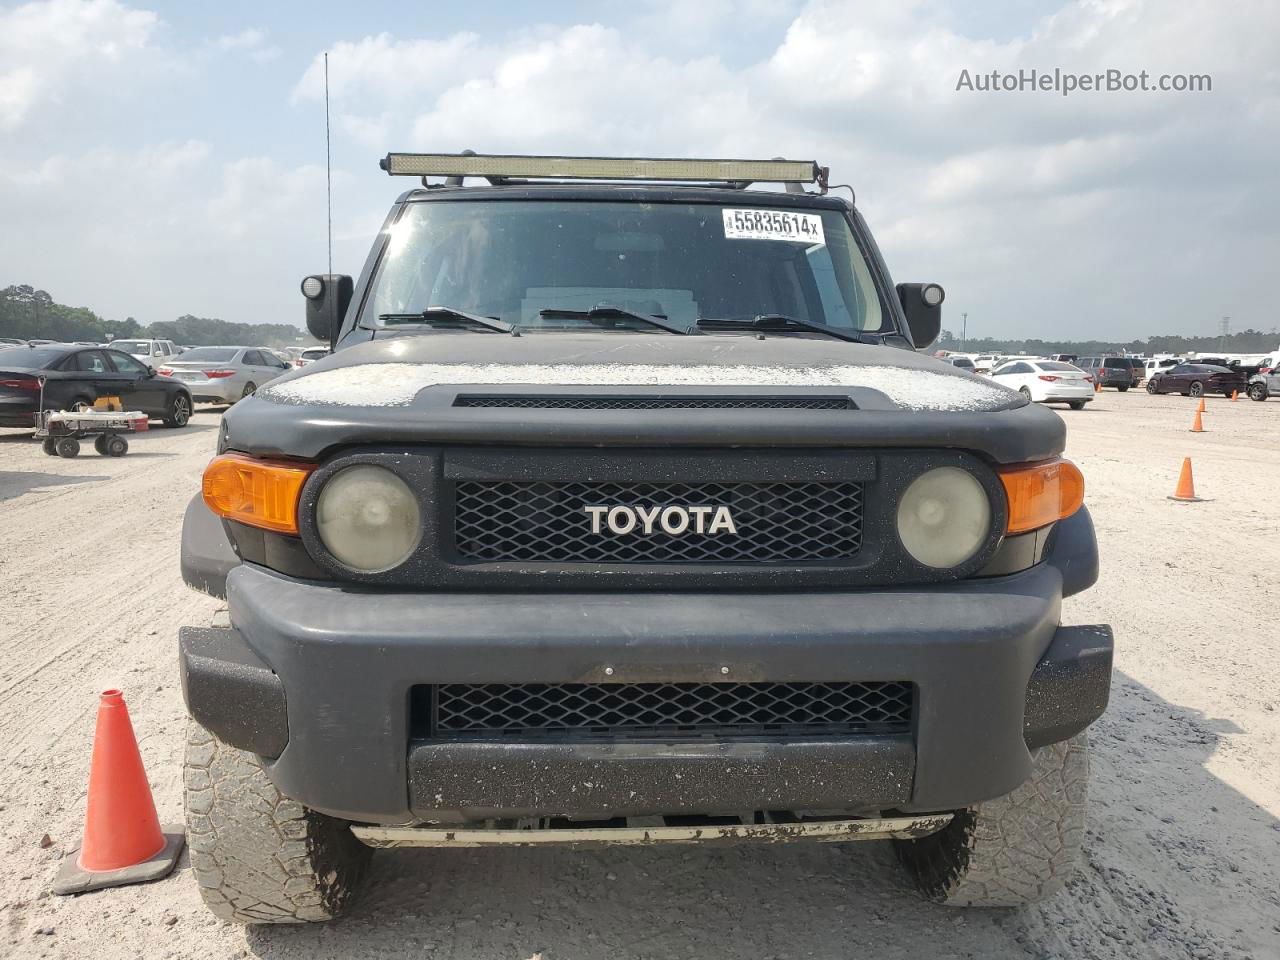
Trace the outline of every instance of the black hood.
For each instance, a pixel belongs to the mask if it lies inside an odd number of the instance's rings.
[[[335,446],[356,443],[421,442],[546,445],[957,446],[986,451],[997,460],[1036,459],[1062,450],[1062,421],[1047,411],[1029,406],[1020,394],[926,356],[890,347],[791,335],[673,335],[662,333],[536,333],[518,337],[497,333],[441,331],[403,336],[386,336],[345,348],[274,382],[227,413],[227,444],[235,449],[312,458]],[[717,409],[569,409],[564,399],[602,397],[651,403],[655,398],[715,398]],[[837,402],[841,409],[802,409],[792,398],[820,397]],[[501,406],[468,406],[477,398],[500,398]],[[778,409],[761,408],[761,398],[779,398]],[[723,406],[736,398],[749,398],[740,410]],[[539,402],[554,396],[559,407]]]

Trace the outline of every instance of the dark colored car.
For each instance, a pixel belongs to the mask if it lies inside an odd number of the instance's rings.
[[[1111,628],[1061,623],[1061,601],[1095,582],[1098,554],[1079,469],[1065,459],[1063,419],[1015,391],[921,353],[939,336],[943,290],[934,283],[893,283],[857,207],[825,190],[826,168],[798,162],[391,155],[383,168],[421,181],[394,203],[361,277],[319,274],[302,280],[309,328],[334,354],[284,375],[234,406],[184,522],[181,562],[186,583],[227,600],[226,617],[181,629],[179,664],[190,718],[184,781],[193,877],[214,914],[243,923],[325,921],[350,904],[373,847],[891,839],[921,891],[952,905],[1006,906],[1043,899],[1067,883],[1084,830],[1089,725],[1106,707],[1111,673]],[[789,191],[748,188],[751,181],[787,183]]]
[[[1120,392],[1124,392],[1141,382],[1145,372],[1142,362],[1125,357],[1111,357],[1093,356],[1079,358],[1073,364],[1093,376],[1095,382],[1104,387],[1113,387]]]
[[[35,411],[42,408],[46,410],[70,410],[92,406],[99,397],[118,396],[126,410],[140,410],[172,427],[186,426],[192,411],[191,394],[180,382],[156,374],[134,357],[114,349],[61,344],[52,344],[38,347],[17,347],[0,349],[0,427],[33,427]],[[39,377],[45,380],[42,392]]]
[[[954,355],[942,358],[943,362],[962,370],[972,373],[976,373],[975,365],[972,359],[966,356],[958,356]]]
[[[1207,393],[1220,393],[1229,397],[1234,391],[1246,392],[1249,377],[1242,371],[1218,365],[1195,363],[1185,363],[1153,374],[1147,383],[1147,392],[1151,394],[1177,393],[1197,397]]]

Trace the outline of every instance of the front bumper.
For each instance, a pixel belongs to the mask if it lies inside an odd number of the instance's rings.
[[[1096,720],[1108,698],[1112,641],[1109,627],[1059,627],[1060,596],[1092,581],[1092,530],[1059,530],[1048,546],[1049,560],[1019,574],[919,588],[838,593],[392,594],[302,582],[244,563],[225,576],[232,627],[182,630],[182,682],[190,714],[225,741],[269,758],[268,773],[283,794],[328,814],[364,823],[454,822],[501,816],[600,817],[774,809],[946,811],[1007,793],[1030,775],[1030,747],[1066,738]],[[822,681],[909,680],[918,691],[913,733],[901,735],[710,741],[524,742],[413,740],[408,693],[415,684],[602,682],[607,682]]]

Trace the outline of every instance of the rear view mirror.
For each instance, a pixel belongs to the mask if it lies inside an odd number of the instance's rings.
[[[306,321],[308,330],[316,339],[329,342],[330,346],[334,346],[353,293],[353,281],[349,275],[311,275],[302,280],[301,289],[306,301]]]
[[[911,341],[917,349],[923,349],[935,342],[941,330],[941,305],[946,296],[941,285],[933,283],[905,283],[897,285],[896,289],[905,314]]]

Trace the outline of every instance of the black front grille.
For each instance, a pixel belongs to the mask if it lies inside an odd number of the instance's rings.
[[[909,682],[877,682],[636,683],[490,684],[452,684],[414,688],[417,710],[429,706],[430,720],[426,735],[437,738],[468,737],[519,739],[590,737],[661,737],[665,738],[884,734],[909,732],[912,724],[913,688]]]
[[[821,410],[852,409],[851,401],[846,397],[620,397],[600,396],[494,396],[464,395],[457,398],[454,405],[458,407],[599,410],[702,409],[796,409]]]
[[[455,488],[455,543],[460,557],[472,561],[595,563],[715,563],[722,564],[851,560],[859,552],[862,535],[862,486],[858,483],[696,483],[461,481]],[[638,523],[634,532],[616,534],[605,525],[595,534],[586,507],[728,507],[736,532],[697,533],[695,529],[671,535],[655,524],[653,533],[643,533]]]

